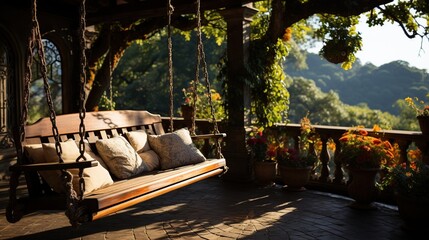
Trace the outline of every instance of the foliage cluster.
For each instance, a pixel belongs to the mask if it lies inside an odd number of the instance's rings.
[[[196,114],[196,118],[203,119],[212,119],[212,111],[211,107],[209,103],[209,98],[211,96],[211,100],[213,107],[213,112],[217,120],[225,119],[225,112],[221,95],[214,89],[210,89],[211,92],[209,96],[208,92],[207,87],[200,82],[197,81],[195,94],[196,94],[195,108]],[[184,95],[184,99],[182,104],[186,105],[193,106],[194,102],[194,95],[193,97],[194,92],[193,87],[194,89],[194,81],[191,81],[188,87],[181,89]]]
[[[321,55],[330,62],[337,63],[342,63],[341,67],[347,70],[351,68],[356,59],[355,53],[361,49],[362,45],[362,38],[356,30],[356,26],[359,22],[359,16],[344,17],[327,14],[320,14],[318,17],[320,21],[320,26],[315,31],[315,36],[318,38],[323,39],[324,44],[319,53]]]
[[[302,152],[297,150],[293,148],[278,148],[277,151],[277,160],[279,165],[287,167],[296,168],[303,168],[313,166],[318,161],[318,157],[317,156],[313,154],[309,154],[309,152]]]
[[[246,141],[248,150],[250,155],[250,158],[254,160],[255,161],[262,161],[269,160],[267,157],[268,144],[267,139],[263,132],[263,129],[254,129],[254,130],[250,132],[248,137]]]
[[[382,189],[386,187],[390,187],[400,194],[403,194],[410,197],[414,197],[421,200],[429,201],[429,166],[423,162],[421,157],[421,153],[419,149],[412,149],[414,150],[409,150],[408,154],[409,162],[399,163],[392,166],[388,168],[388,172],[381,185],[380,185]]]
[[[251,31],[249,49],[249,57],[245,75],[241,76],[241,80],[250,88],[251,99],[249,113],[254,125],[265,127],[280,122],[285,122],[287,115],[289,94],[286,88],[286,76],[283,70],[284,57],[288,54],[290,45],[287,42],[280,39],[274,42],[267,39],[267,33],[270,22],[270,15],[271,7],[269,1],[263,1],[253,4],[258,11],[251,22]]]
[[[262,126],[271,126],[272,124],[285,121],[287,117],[287,112],[289,105],[289,94],[286,87],[286,78],[283,69],[283,64],[284,56],[287,55],[287,45],[280,39],[276,44],[272,45],[268,42],[262,39],[252,40],[250,47],[250,56],[247,71],[247,78],[251,91],[252,99],[250,112],[256,116],[256,124]],[[273,59],[271,61],[266,59]]]
[[[410,108],[411,107],[415,112],[417,117],[429,117],[429,105],[427,104],[422,100],[421,101],[418,97],[410,98],[412,97],[408,97],[404,99]]]
[[[298,168],[302,168],[312,166],[318,161],[318,157],[316,154],[314,147],[318,140],[317,134],[312,126],[309,117],[303,117],[300,122],[299,148],[300,149],[290,148],[286,142],[281,143],[277,146],[275,146],[276,159],[281,166]]]
[[[116,103],[116,109],[143,109],[161,114],[165,116],[169,116],[169,103],[168,82],[166,73],[168,68],[167,63],[167,49],[165,45],[166,39],[160,35],[156,35],[140,44],[134,44],[126,51],[113,75],[113,89],[115,93],[114,100]],[[196,44],[196,40],[195,35],[191,34],[191,38],[189,42],[181,35],[175,34],[173,37],[173,45],[174,51],[173,55],[174,89],[174,104],[177,109],[183,101],[183,89],[188,87],[191,79],[195,77],[195,57],[190,57],[190,53],[195,52]],[[215,77],[218,71],[217,64],[225,49],[225,45],[218,46],[212,37],[211,39],[204,39],[205,43],[205,51],[211,53],[206,56],[208,67],[209,79],[215,81],[211,81],[211,88],[218,93],[221,91],[221,84],[217,82]]]
[[[350,128],[339,140],[340,141],[341,149],[337,158],[348,168],[383,168],[391,166],[399,160],[399,147],[395,144],[393,147],[388,140],[384,141],[377,137],[369,136],[367,131],[362,127]],[[374,130],[376,133],[378,129],[375,125]]]

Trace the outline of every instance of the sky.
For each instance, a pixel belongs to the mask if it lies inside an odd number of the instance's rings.
[[[369,27],[363,21],[358,25],[357,29],[362,35],[363,46],[361,51],[356,54],[363,64],[370,62],[377,66],[393,61],[400,60],[407,61],[412,66],[429,71],[429,42],[426,38],[422,43],[420,37],[412,39],[407,38],[399,26],[388,23],[382,26]],[[422,44],[423,49],[422,51],[420,49]]]

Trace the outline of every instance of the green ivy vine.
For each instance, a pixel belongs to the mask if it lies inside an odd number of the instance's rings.
[[[276,123],[285,122],[287,118],[287,113],[289,106],[289,94],[287,90],[286,80],[286,76],[283,70],[283,64],[284,58],[288,53],[288,47],[287,43],[279,39],[274,45],[262,38],[251,40],[249,48],[250,56],[248,61],[246,82],[250,86],[251,96],[251,105],[250,114],[254,116],[255,124],[262,126],[270,126]]]

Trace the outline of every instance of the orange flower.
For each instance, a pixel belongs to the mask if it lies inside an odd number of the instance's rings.
[[[362,129],[360,129],[359,132],[359,134],[363,136],[367,136],[368,134],[368,132],[366,130]]]
[[[380,132],[382,130],[380,126],[376,125],[373,126],[373,131],[376,132]]]
[[[284,42],[285,41],[289,41],[292,37],[292,29],[289,27],[285,29],[285,33],[284,33],[282,38]]]
[[[392,150],[393,150],[393,147],[389,141],[385,141],[383,142],[385,149]]]
[[[339,141],[342,142],[347,142],[348,140],[348,136],[344,136],[340,138]]]
[[[367,131],[363,128],[354,128],[350,129],[339,139],[341,146],[338,158],[348,167],[369,168],[387,168],[395,164],[397,159],[399,159],[398,147],[394,148],[392,146],[388,141],[382,141],[380,138],[369,136]]]

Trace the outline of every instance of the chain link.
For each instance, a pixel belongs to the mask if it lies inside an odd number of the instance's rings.
[[[86,133],[84,121],[86,115],[85,100],[86,96],[85,92],[86,80],[86,70],[87,62],[85,50],[86,50],[86,40],[85,36],[86,22],[85,18],[86,16],[85,0],[82,0],[79,10],[80,10],[80,16],[79,41],[81,53],[80,54],[80,60],[81,64],[80,69],[80,87],[79,110],[79,116],[80,120],[79,129],[79,134],[80,138],[79,143],[79,148],[80,156],[75,160],[78,162],[82,160],[86,161],[85,152],[85,143],[84,141]],[[83,195],[85,188],[85,183],[83,179],[83,169],[79,169],[79,199],[81,200],[83,199]]]
[[[202,39],[201,22],[201,5],[200,0],[196,0],[197,26],[197,42],[198,40],[197,49],[197,58],[196,77],[195,81],[199,81],[199,68],[201,64],[202,66],[203,74],[205,82],[211,114],[213,125],[213,134],[219,134],[219,132],[212,99],[211,86],[209,79],[206,60],[205,55],[204,47]],[[218,158],[223,157],[221,151],[221,146],[220,142],[216,139],[216,154]],[[193,128],[195,127],[195,117],[192,124]],[[196,101],[196,93],[194,93],[195,97],[194,100],[194,104]],[[196,87],[194,87],[194,91],[196,91]],[[194,117],[195,115],[195,110],[194,112]]]
[[[168,76],[169,86],[170,110],[170,127],[169,132],[173,132],[174,128],[173,124],[174,108],[174,99],[173,90],[174,92],[173,83],[173,75],[172,54],[172,42],[171,25],[171,21],[172,15],[174,11],[174,8],[171,2],[171,0],[168,0],[167,14],[168,16],[168,24],[167,28],[168,38],[167,42],[168,46]]]

